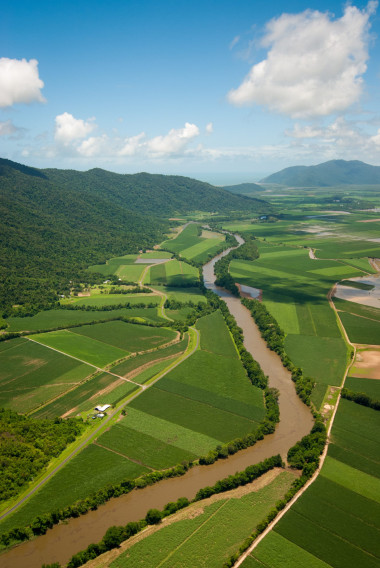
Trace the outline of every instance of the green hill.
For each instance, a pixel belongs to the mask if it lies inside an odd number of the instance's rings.
[[[164,238],[163,233],[168,227],[167,217],[193,211],[268,210],[267,202],[232,195],[224,190],[189,178],[146,174],[122,175],[96,169],[85,172],[69,170],[40,170],[0,158],[0,211],[3,229],[0,236],[0,310],[16,304],[45,306],[55,301],[58,293],[68,289],[70,280],[76,281],[85,279],[83,272],[87,266],[104,262],[108,257],[136,252],[140,249],[150,247]]]
[[[374,166],[358,161],[333,160],[313,166],[297,166],[286,168],[261,180],[261,183],[273,183],[287,186],[302,187],[314,187],[312,186],[325,187],[343,185],[373,185],[380,184],[380,166]]]
[[[115,204],[140,213],[169,217],[197,211],[216,212],[223,213],[234,210],[242,211],[249,210],[255,212],[268,211],[269,205],[264,201],[238,195],[232,195],[224,189],[187,177],[144,173],[132,174],[118,174],[97,168],[84,172],[69,170],[57,170],[49,169],[41,170],[48,180],[62,188],[68,188],[80,191],[91,191],[92,196],[99,195]]]

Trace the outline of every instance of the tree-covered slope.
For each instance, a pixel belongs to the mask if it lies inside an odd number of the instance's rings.
[[[274,183],[288,186],[303,187],[317,186],[324,187],[342,185],[367,185],[380,184],[380,166],[374,166],[358,161],[333,160],[314,166],[297,166],[286,168],[261,180],[262,183]]]
[[[70,281],[79,279],[83,270],[89,265],[103,262],[111,256],[133,252],[152,245],[163,238],[163,231],[168,225],[160,220],[130,211],[100,195],[92,196],[89,191],[60,187],[48,180],[42,172],[0,160],[0,213],[2,221],[2,230],[0,234],[0,276],[2,284],[0,290],[0,309],[16,304],[44,305],[56,299],[57,292],[67,290]]]
[[[232,195],[224,189],[187,177],[144,173],[132,174],[118,174],[96,168],[85,172],[80,172],[72,170],[60,170],[46,169],[41,171],[47,178],[51,182],[62,188],[72,189],[83,192],[90,191],[92,196],[102,197],[117,205],[125,207],[132,211],[148,214],[166,216],[172,216],[195,211],[218,212],[224,212],[236,210],[243,211],[249,210],[255,212],[268,211],[269,205],[264,201],[238,195]]]

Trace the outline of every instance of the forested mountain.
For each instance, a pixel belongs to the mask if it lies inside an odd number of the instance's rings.
[[[259,212],[268,211],[268,204],[264,201],[241,196],[232,195],[224,189],[187,177],[144,173],[132,174],[118,174],[96,168],[85,172],[70,170],[45,169],[41,171],[49,181],[60,187],[90,193],[93,198],[100,196],[115,204],[140,213],[165,216],[175,216],[194,211],[221,212],[227,212],[233,210]]]
[[[247,195],[265,191],[265,188],[257,184],[253,183],[242,183],[237,185],[223,186],[223,190],[224,189],[232,193],[237,194]]]
[[[83,271],[88,265],[102,263],[109,257],[134,252],[163,240],[163,231],[168,228],[168,222],[162,218],[191,211],[267,210],[268,206],[265,202],[232,195],[223,190],[189,178],[145,174],[121,175],[98,169],[82,172],[67,170],[38,170],[0,158],[0,213],[2,221],[2,229],[0,237],[0,276],[2,284],[0,292],[0,311],[14,304],[30,304],[43,306],[55,300],[58,292],[67,291],[69,281],[83,278]]]
[[[358,161],[333,160],[314,166],[297,166],[286,168],[261,180],[262,183],[274,183],[288,186],[303,187],[317,186],[324,187],[342,185],[365,185],[380,184],[380,166],[374,166]]]

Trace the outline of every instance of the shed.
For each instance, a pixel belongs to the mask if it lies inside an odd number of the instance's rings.
[[[100,411],[98,412],[103,412],[108,409],[111,405],[107,404],[106,404],[102,406],[100,405],[99,404],[96,408],[95,406],[95,410]]]

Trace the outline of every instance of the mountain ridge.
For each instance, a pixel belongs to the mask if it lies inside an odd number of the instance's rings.
[[[260,180],[260,183],[274,183],[287,186],[302,187],[327,187],[341,185],[375,185],[380,184],[380,166],[373,166],[358,160],[332,160],[311,166],[294,166],[286,168],[270,175]]]

